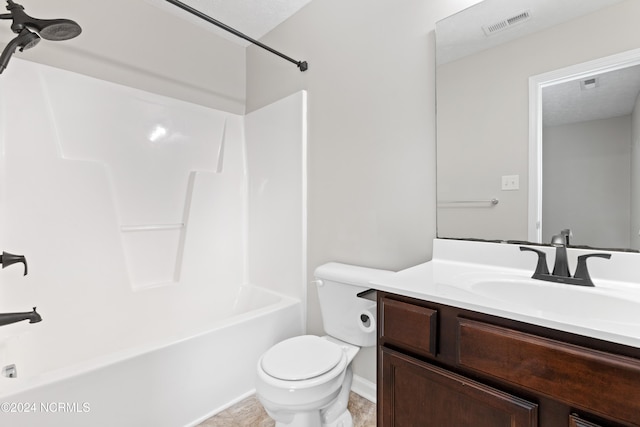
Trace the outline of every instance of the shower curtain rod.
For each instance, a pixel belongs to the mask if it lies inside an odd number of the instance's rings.
[[[202,19],[223,29],[264,49],[288,61],[293,63],[303,72],[308,69],[308,65],[307,61],[298,61],[250,37],[227,25],[217,20],[178,0],[165,0],[168,2]]]

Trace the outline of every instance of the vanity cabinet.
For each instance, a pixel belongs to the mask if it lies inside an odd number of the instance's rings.
[[[381,357],[382,369],[385,380],[384,393],[384,402],[392,398],[394,403],[382,416],[381,426],[463,426],[486,427],[537,427],[537,405],[449,371],[383,347]]]
[[[380,291],[378,295],[378,426],[465,427],[600,427],[640,426],[640,349],[630,347],[502,318]]]

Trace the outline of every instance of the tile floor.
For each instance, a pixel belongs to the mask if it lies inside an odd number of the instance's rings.
[[[266,413],[255,395],[249,397],[201,423],[196,427],[243,427],[247,426],[256,427],[273,427],[275,423]],[[351,392],[349,402],[349,409],[353,416],[354,422],[354,427],[376,427],[376,405],[368,400],[355,393]]]

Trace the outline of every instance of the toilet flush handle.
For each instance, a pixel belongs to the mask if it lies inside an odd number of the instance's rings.
[[[322,280],[315,280],[310,283],[317,285],[315,286],[320,287],[324,286],[324,284]]]

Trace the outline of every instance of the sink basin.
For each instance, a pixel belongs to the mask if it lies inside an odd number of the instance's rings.
[[[563,318],[569,317],[632,325],[640,325],[640,300],[637,295],[620,295],[622,291],[603,288],[586,288],[578,286],[539,281],[532,279],[495,278],[472,281],[467,289],[474,294],[495,300],[515,305],[533,314],[544,317],[550,315]]]

